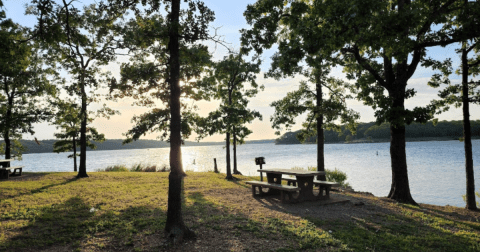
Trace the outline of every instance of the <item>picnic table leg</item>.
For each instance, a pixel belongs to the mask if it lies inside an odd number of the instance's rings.
[[[314,194],[313,193],[313,176],[297,176],[297,184],[300,189],[299,196],[299,198],[297,198],[301,201],[306,200],[314,200],[315,198]]]
[[[0,179],[8,179],[9,177],[9,170],[5,169],[0,169]]]
[[[267,173],[267,182],[270,183],[281,184],[281,180],[282,174]],[[269,188],[268,190],[269,191],[263,194],[274,195],[278,195],[282,192],[276,189]],[[260,189],[261,190],[262,190],[261,186]]]

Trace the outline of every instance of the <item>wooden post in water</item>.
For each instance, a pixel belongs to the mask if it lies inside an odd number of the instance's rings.
[[[219,173],[217,166],[216,158],[214,158],[214,171],[215,173]]]

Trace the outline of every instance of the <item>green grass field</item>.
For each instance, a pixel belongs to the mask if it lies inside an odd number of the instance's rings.
[[[55,173],[25,174],[22,179],[0,180],[0,251],[164,251],[296,251],[300,250],[315,251],[480,251],[480,214],[453,207],[443,207],[424,205],[417,207],[384,201],[374,197],[357,194],[347,194],[353,199],[368,202],[365,206],[357,207],[354,211],[365,211],[365,217],[332,220],[308,214],[307,210],[299,212],[291,211],[308,205],[284,206],[273,200],[264,201],[252,198],[250,188],[243,182],[256,178],[237,176],[238,180],[233,183],[224,179],[225,175],[211,172],[201,173],[189,172],[184,184],[184,203],[183,214],[187,225],[197,233],[197,241],[190,241],[173,247],[164,245],[163,231],[166,219],[168,180],[168,172],[91,172],[89,178],[75,179],[75,173]],[[332,211],[346,211],[356,206],[346,204],[334,207]],[[373,209],[385,209],[377,213]]]

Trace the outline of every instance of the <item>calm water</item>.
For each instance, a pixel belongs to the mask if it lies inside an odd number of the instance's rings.
[[[417,202],[444,205],[465,206],[461,196],[465,193],[465,176],[463,143],[458,141],[441,141],[437,142],[407,142],[407,159],[410,185],[412,196]],[[389,192],[391,181],[391,170],[389,152],[389,143],[371,143],[367,144],[325,144],[325,162],[328,169],[337,168],[347,173],[348,181],[356,191],[365,191],[370,192],[377,196],[386,196]],[[264,168],[286,168],[316,166],[316,145],[285,145],[263,144],[250,144],[237,147],[238,169],[245,175],[259,175],[256,171],[259,167],[254,164],[254,157],[264,156],[266,161]],[[164,148],[154,149],[102,151],[92,151],[87,153],[87,171],[91,172],[116,164],[124,164],[128,166],[139,163],[161,165],[168,164],[169,148]],[[225,149],[221,146],[205,146],[201,147],[182,147],[184,170],[201,171],[213,171],[213,158],[216,158],[219,170],[225,173]],[[22,161],[16,161],[12,164],[25,166],[24,171],[29,172],[73,171],[73,160],[66,158],[70,153],[56,154],[51,152],[41,154],[24,154]],[[476,191],[480,191],[480,171],[479,166],[480,140],[473,140],[473,153],[475,169]]]

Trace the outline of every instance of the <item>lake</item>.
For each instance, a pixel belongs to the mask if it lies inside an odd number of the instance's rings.
[[[407,160],[411,193],[416,202],[441,205],[465,206],[461,196],[465,194],[465,167],[463,143],[458,141],[432,141],[428,142],[407,142]],[[336,168],[347,173],[348,181],[355,191],[371,192],[376,196],[386,196],[389,192],[391,181],[391,170],[389,150],[389,143],[361,143],[357,144],[325,144],[325,165],[328,170]],[[266,164],[262,168],[284,168],[316,166],[316,145],[285,145],[263,144],[248,144],[237,147],[238,170],[245,175],[258,175],[257,168],[254,161],[254,157],[265,157]],[[131,165],[141,163],[161,166],[168,163],[169,152],[168,148],[150,149],[119,150],[103,151],[88,151],[87,156],[87,172],[93,172],[111,165],[120,164]],[[216,158],[219,170],[225,174],[225,150],[223,146],[182,147],[184,169],[192,171],[213,171],[213,159]],[[12,165],[24,165],[24,172],[56,172],[73,171],[73,160],[66,157],[71,153],[42,153],[38,154],[23,154],[23,161],[14,161]],[[480,140],[472,140],[473,150],[475,180],[480,181],[479,157],[480,151]],[[480,187],[477,182],[476,191],[480,191]]]

